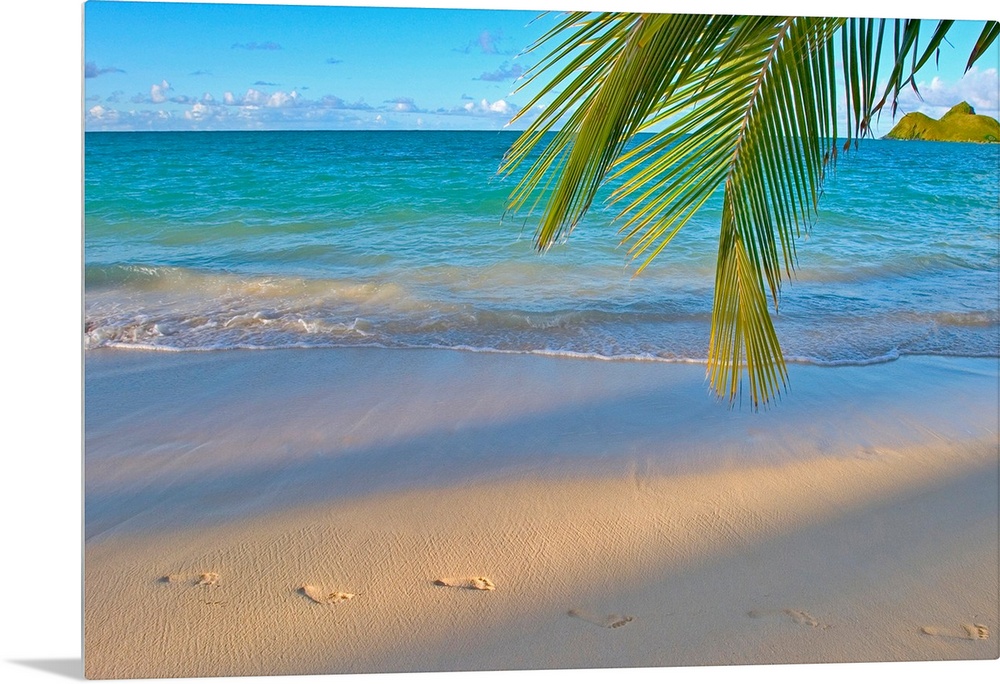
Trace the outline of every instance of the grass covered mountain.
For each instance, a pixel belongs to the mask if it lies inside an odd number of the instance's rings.
[[[953,107],[938,121],[918,112],[906,114],[891,130],[885,137],[886,139],[947,141],[954,142],[1000,142],[1000,122],[988,116],[976,114],[972,106],[963,101]]]

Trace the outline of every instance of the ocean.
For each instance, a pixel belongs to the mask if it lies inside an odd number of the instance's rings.
[[[721,204],[708,204],[646,270],[637,276],[618,235],[617,208],[596,204],[570,237],[543,254],[533,248],[536,216],[504,215],[505,201],[516,179],[497,176],[498,167],[516,132],[260,132],[92,133],[85,134],[85,346],[187,352],[208,350],[343,347],[436,348],[678,362],[703,362],[707,352]],[[854,365],[888,362],[908,354],[981,357],[1000,356],[1000,145],[865,140],[858,150],[842,154],[825,184],[816,222],[797,242],[798,263],[792,279],[785,282],[774,319],[786,358],[795,364]]]

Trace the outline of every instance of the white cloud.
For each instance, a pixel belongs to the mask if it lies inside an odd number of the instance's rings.
[[[996,69],[992,68],[981,71],[974,66],[959,82],[948,82],[935,75],[930,81],[919,81],[917,85],[922,100],[909,88],[900,93],[900,109],[906,112],[919,111],[935,118],[939,117],[956,104],[963,101],[968,102],[978,113],[997,117],[1000,112],[1000,103],[998,93],[1000,89],[1000,75]]]
[[[421,111],[416,105],[412,98],[404,97],[400,97],[393,100],[387,100],[384,104],[388,104],[391,111],[398,112],[416,112]]]
[[[505,99],[473,98],[464,96],[454,108],[440,108],[432,112],[421,108],[409,97],[396,97],[374,107],[362,101],[348,102],[332,94],[313,99],[302,95],[301,89],[271,91],[251,87],[242,92],[225,91],[217,98],[207,91],[200,96],[178,95],[166,80],[151,86],[148,94],[140,93],[130,100],[138,107],[133,111],[118,110],[105,101],[85,112],[87,130],[197,130],[310,127],[315,128],[433,128],[460,129],[466,127],[495,129],[508,122],[518,108]]]
[[[289,93],[282,91],[277,91],[271,94],[253,88],[249,88],[243,96],[237,97],[231,91],[226,91],[223,96],[223,104],[230,106],[238,106],[246,108],[255,109],[262,107],[281,108],[295,106],[301,102],[298,92],[294,90]],[[202,102],[212,102],[211,96],[206,94]]]
[[[290,93],[286,93],[281,91],[277,91],[268,98],[266,106],[271,107],[281,107],[294,106],[298,98],[298,93],[294,90]]]
[[[463,112],[475,115],[495,115],[510,116],[514,114],[517,110],[516,106],[512,105],[502,98],[491,103],[488,99],[483,98],[477,102],[471,101],[464,103],[459,110],[454,110],[461,114]]]
[[[85,120],[86,130],[119,130],[123,131],[138,130],[170,130],[190,128],[190,124],[182,118],[164,110],[134,110],[122,111],[98,105],[88,110]]]
[[[257,105],[265,103],[267,100],[267,96],[263,93],[253,88],[249,88],[241,101],[243,105]]]
[[[186,119],[196,121],[204,119],[209,113],[209,107],[201,103],[195,103],[190,110],[185,112],[184,115]]]
[[[166,93],[173,89],[165,79],[159,84],[153,84],[150,89],[150,98],[151,102],[159,104],[166,100]]]
[[[505,100],[501,99],[488,105],[489,110],[494,113],[498,113],[506,115],[511,113],[511,108]],[[484,103],[486,102],[484,99]]]

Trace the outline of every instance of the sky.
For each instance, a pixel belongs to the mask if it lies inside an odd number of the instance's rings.
[[[555,21],[554,16],[540,17],[537,11],[187,4],[90,1],[85,5],[85,101],[87,129],[296,128],[365,128],[494,129],[503,127],[517,111],[510,93],[529,62],[518,54]]]
[[[531,99],[532,87],[513,93],[538,56],[525,50],[556,21],[556,14],[536,10],[418,9],[410,7],[369,7],[163,3],[90,0],[84,7],[84,117],[86,130],[332,129],[501,129]],[[998,49],[997,45],[963,78],[967,56],[983,23],[961,20],[953,29],[937,63],[923,68],[918,83],[923,101],[908,89],[901,97],[901,112],[920,111],[937,118],[958,101],[967,100],[978,112],[998,116]],[[892,117],[884,117],[877,134],[887,132]],[[529,122],[535,112],[526,112],[522,119]]]

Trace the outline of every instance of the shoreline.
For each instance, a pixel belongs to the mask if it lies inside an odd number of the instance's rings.
[[[487,347],[453,346],[449,347],[429,345],[423,346],[349,345],[319,345],[315,346],[297,345],[266,347],[254,347],[246,346],[211,348],[207,347],[176,348],[147,345],[110,343],[100,346],[85,348],[84,355],[93,354],[186,354],[295,352],[326,352],[355,349],[369,349],[400,352],[421,351],[527,356],[573,360],[584,360],[611,363],[660,363],[682,365],[707,365],[707,358],[671,358],[655,356],[631,355],[608,356],[593,352],[535,349],[529,350],[502,349]],[[838,360],[828,361],[802,356],[789,356],[784,359],[787,366],[805,366],[825,368],[856,367],[890,364],[903,359],[991,359],[1000,364],[1000,356],[992,354],[931,354],[919,352],[895,352],[860,360]]]
[[[87,358],[86,664],[88,676],[121,677],[615,667],[753,663],[997,658],[997,359],[905,358],[892,364],[849,368],[797,367],[791,395],[765,413],[731,410],[708,397],[702,367],[673,364],[598,364],[585,360],[420,350],[292,350],[199,355],[103,352]],[[315,592],[355,596],[327,606],[309,597]],[[494,592],[461,587],[480,575],[495,584]]]

